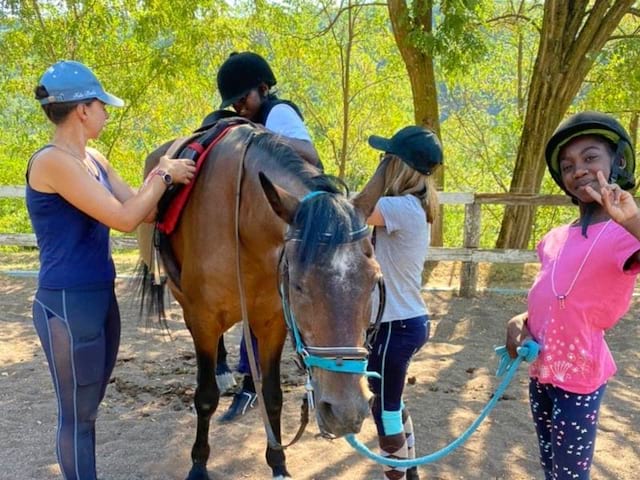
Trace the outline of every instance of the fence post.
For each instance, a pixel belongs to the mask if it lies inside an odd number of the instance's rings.
[[[473,255],[473,249],[478,249],[480,237],[481,209],[480,204],[475,202],[465,205],[464,242],[464,247],[472,250],[471,254]],[[463,262],[461,267],[460,286],[459,294],[463,297],[471,297],[475,295],[476,291],[478,271],[478,264],[472,260]]]

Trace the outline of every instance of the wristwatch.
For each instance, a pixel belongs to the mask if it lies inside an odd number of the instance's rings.
[[[170,174],[164,170],[160,169],[156,170],[156,175],[160,176],[164,183],[168,186],[172,185],[173,181],[171,174]]]

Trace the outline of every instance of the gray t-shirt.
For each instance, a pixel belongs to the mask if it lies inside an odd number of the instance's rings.
[[[429,313],[421,295],[422,274],[430,240],[430,226],[427,222],[425,212],[419,200],[413,194],[395,197],[381,197],[376,205],[384,219],[385,227],[376,227],[375,256],[381,267],[386,289],[386,305],[382,321],[385,322],[416,317]],[[377,288],[373,295],[373,321],[377,312],[378,294]]]

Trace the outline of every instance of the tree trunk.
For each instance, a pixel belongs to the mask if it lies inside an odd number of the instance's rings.
[[[410,81],[412,92],[415,122],[431,129],[441,138],[435,73],[432,56],[417,48],[411,40],[410,35],[415,29],[419,29],[422,33],[430,34],[432,30],[432,0],[417,0],[412,3],[412,17],[409,13],[409,8],[405,0],[388,0],[388,9],[396,43],[404,61]],[[431,244],[435,246],[441,246],[443,242],[442,214],[440,214],[432,227],[431,236]],[[442,190],[444,183],[444,170],[440,167],[434,177],[438,190]]]
[[[527,102],[527,110],[509,193],[539,193],[545,169],[544,151],[546,142],[568,109],[605,42],[632,5],[634,0],[623,0],[591,2],[587,0],[547,0],[545,4],[539,48],[531,80]],[[528,248],[535,212],[534,207],[518,206],[507,206],[496,246],[500,248]]]
[[[346,9],[348,34],[346,45],[340,47],[341,51],[341,70],[342,110],[342,141],[340,151],[338,177],[343,181],[345,177],[348,153],[350,114],[351,79],[350,81],[351,65],[351,54],[355,35],[354,32],[354,16],[352,15],[351,2],[349,1],[348,8]]]

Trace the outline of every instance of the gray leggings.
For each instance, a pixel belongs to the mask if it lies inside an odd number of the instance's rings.
[[[104,396],[107,385],[116,360],[120,335],[120,316],[113,285],[57,290],[40,288],[36,294],[33,306],[34,323],[49,365],[58,404],[58,422],[56,448],[58,460],[65,480],[96,480],[95,453],[95,422],[99,405]]]

